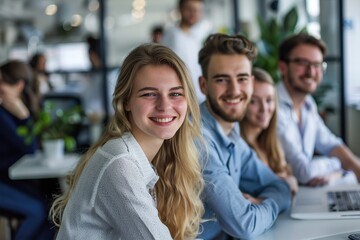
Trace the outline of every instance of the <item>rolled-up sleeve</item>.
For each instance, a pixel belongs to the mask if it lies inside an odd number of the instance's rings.
[[[239,238],[252,238],[262,233],[270,228],[273,224],[280,212],[288,208],[290,204],[290,190],[287,184],[274,175],[268,167],[258,160],[253,151],[245,144],[235,146],[235,166],[230,166],[231,170],[225,165],[222,156],[221,150],[216,148],[216,143],[209,143],[208,150],[208,154],[202,154],[203,157],[208,155],[208,160],[204,162],[204,169],[203,171],[205,183],[204,197],[207,209],[213,213],[221,228],[221,230],[234,237]],[[260,204],[253,204],[244,198],[242,192],[251,194],[256,197],[265,197],[266,199]],[[206,136],[208,143],[212,137]],[[204,231],[211,231],[211,229],[205,227]],[[235,177],[231,175],[230,171],[234,171]],[[233,179],[240,175],[240,179]]]
[[[323,161],[314,161],[313,158],[314,151],[325,156],[329,155],[333,148],[342,144],[341,139],[336,137],[325,125],[324,123],[316,111],[316,106],[313,106],[311,111],[307,113],[306,127],[302,137],[296,122],[295,122],[291,116],[292,112],[291,108],[283,103],[278,116],[278,135],[284,150],[286,159],[292,168],[293,174],[301,184],[305,184],[315,177],[324,175],[330,173],[339,168],[339,160],[335,158],[327,158],[327,162]]]
[[[324,155],[329,156],[332,150],[336,147],[343,144],[343,142],[341,138],[339,138],[332,133],[325,124],[317,112],[313,114],[315,115],[314,116],[317,127],[316,135],[315,140],[315,148],[316,152]]]

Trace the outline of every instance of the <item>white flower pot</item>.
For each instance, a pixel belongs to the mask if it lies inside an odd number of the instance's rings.
[[[43,143],[44,160],[44,164],[48,165],[49,166],[54,166],[56,165],[63,160],[64,156],[64,139],[57,139],[53,140],[44,140]]]

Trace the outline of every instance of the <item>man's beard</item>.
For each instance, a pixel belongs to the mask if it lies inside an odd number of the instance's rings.
[[[290,71],[288,71],[288,80],[289,84],[292,88],[293,90],[299,94],[307,95],[309,94],[311,94],[315,91],[310,91],[301,87],[302,86],[297,86],[296,82],[295,77],[294,78]],[[305,77],[308,78],[314,78],[306,74],[299,77],[300,78],[299,81],[303,81],[300,79]]]
[[[219,104],[209,96],[207,96],[207,98],[209,106],[214,113],[225,121],[230,122],[237,122],[241,120],[244,116],[246,111],[246,107],[239,113],[235,115],[233,114],[229,114],[222,110],[221,106],[219,106]],[[248,100],[247,103],[244,105],[247,106]],[[248,99],[247,96],[246,99]]]

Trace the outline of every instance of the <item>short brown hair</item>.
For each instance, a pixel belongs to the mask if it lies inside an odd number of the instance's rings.
[[[181,9],[185,2],[190,1],[196,1],[203,2],[203,0],[179,0],[178,4],[178,8]]]
[[[299,34],[293,35],[289,37],[282,42],[279,47],[279,60],[286,61],[287,61],[292,50],[296,47],[302,44],[306,44],[311,45],[318,47],[320,51],[321,51],[323,56],[325,56],[327,50],[325,42],[320,39],[318,39],[315,37],[305,33],[301,33]]]
[[[238,35],[232,36],[224,34],[216,33],[218,34],[213,34],[208,37],[205,42],[203,47],[199,53],[199,64],[201,65],[202,73],[205,78],[207,77],[207,71],[210,59],[212,55],[216,54],[237,55],[235,54],[244,55],[252,62],[255,59],[257,54],[257,50],[255,44],[242,35]]]

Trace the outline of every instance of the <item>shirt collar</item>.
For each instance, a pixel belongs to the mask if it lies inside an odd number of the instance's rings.
[[[126,132],[120,137],[124,140],[123,142],[126,147],[128,152],[137,160],[142,171],[144,175],[144,178],[147,184],[147,189],[152,189],[155,185],[159,178],[159,177],[155,171],[152,167],[151,163],[150,163],[141,147],[134,137],[131,132]]]
[[[200,106],[202,123],[207,129],[211,129],[212,131],[211,135],[215,137],[220,144],[226,147],[227,147],[234,144],[236,140],[240,135],[240,131],[239,124],[235,124],[229,135],[226,135],[223,130],[221,126],[212,114],[211,115],[205,100]]]
[[[285,104],[290,107],[293,108],[293,102],[287,90],[283,81],[280,81],[277,86],[277,91],[279,102]],[[312,108],[312,98],[309,94],[305,99],[304,106],[306,109],[311,110]]]

